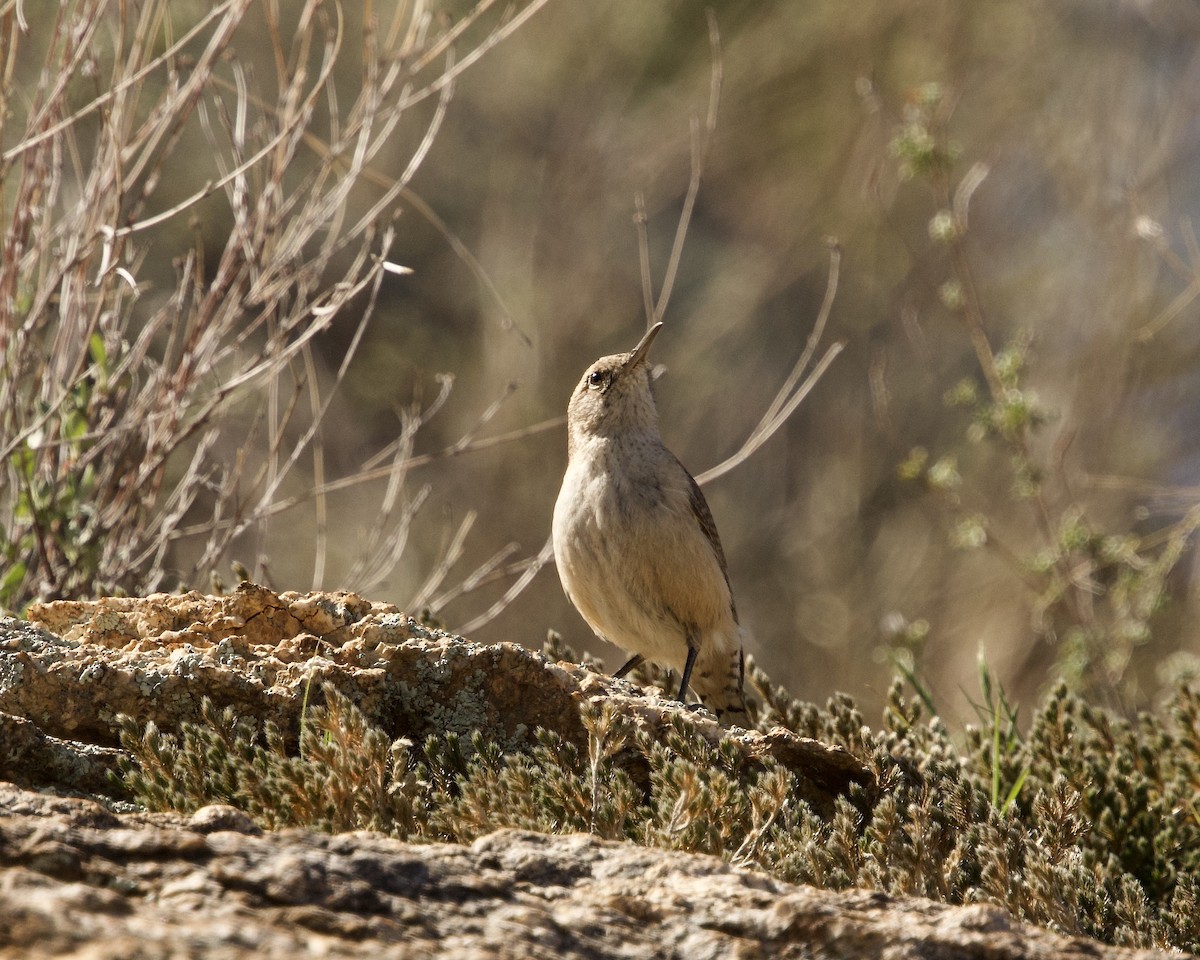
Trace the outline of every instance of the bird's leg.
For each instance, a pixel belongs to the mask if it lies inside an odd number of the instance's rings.
[[[644,659],[643,655],[637,654],[630,659],[611,676],[615,679],[622,678],[630,671],[642,663]]]
[[[690,680],[690,676],[698,653],[697,647],[693,646],[689,643],[687,656],[683,671],[678,697],[679,702],[686,703],[686,697],[688,690]]]

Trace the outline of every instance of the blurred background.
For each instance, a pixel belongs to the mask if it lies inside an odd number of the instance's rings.
[[[646,327],[634,196],[643,195],[652,279],[660,287],[692,172],[694,119],[707,115],[713,66],[707,10],[719,29],[722,82],[718,115],[655,360],[665,367],[657,386],[664,441],[696,475],[733,454],[753,431],[807,343],[827,288],[831,236],[842,250],[839,284],[823,342],[847,345],[786,425],[744,464],[706,486],[752,655],[774,681],[815,702],[845,690],[873,721],[897,669],[913,678],[945,717],[971,717],[981,656],[1012,701],[1027,704],[1059,673],[1130,709],[1145,705],[1198,654],[1191,508],[1200,500],[1200,249],[1193,231],[1200,200],[1200,8],[1190,0],[1020,0],[963,4],[916,0],[786,3],[611,0],[589,4],[552,0],[457,77],[443,120],[396,211],[390,259],[414,272],[384,275],[372,319],[321,426],[324,479],[351,477],[399,437],[405,410],[430,407],[449,374],[453,389],[412,440],[416,456],[464,448],[410,467],[400,498],[409,503],[428,486],[397,565],[364,579],[354,565],[379,516],[384,478],[329,493],[329,551],[314,584],[312,465],[303,457],[283,490],[300,501],[197,565],[203,539],[173,541],[164,586],[207,587],[213,570],[229,585],[234,560],[277,589],[351,589],[428,615],[475,640],[541,646],[549,629],[615,667],[624,655],[594,639],[564,597],[551,562],[497,612],[519,569],[455,589],[506,548],[500,568],[537,554],[545,542],[567,452],[559,418],[582,371],[598,356],[630,349]],[[231,227],[230,207],[219,194],[165,227],[140,277],[200,243],[213,267]],[[408,167],[432,117],[433,97],[412,107],[369,166],[387,184]],[[317,375],[326,392],[354,337],[365,294],[337,314],[316,342]],[[348,103],[362,78],[362,8],[345,5],[345,43],[332,79]],[[204,178],[200,133],[194,150],[177,150],[155,204],[164,209]],[[269,72],[253,6],[230,42],[228,57],[248,65],[253,85]],[[472,5],[447,0],[429,5],[428,36],[456,29]],[[464,33],[459,56],[525,6],[490,12]],[[470,512],[478,513],[436,590],[424,589]],[[490,290],[423,209],[424,204],[477,260]],[[385,186],[363,181],[349,203],[364,210]],[[175,4],[178,31],[206,5]],[[390,5],[365,6],[387,23]]]

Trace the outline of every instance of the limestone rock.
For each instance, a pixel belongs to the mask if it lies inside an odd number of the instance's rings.
[[[0,618],[0,730],[25,718],[36,726],[21,733],[25,747],[8,757],[0,752],[0,776],[29,785],[49,785],[95,793],[116,758],[118,713],[169,731],[198,718],[202,699],[278,726],[294,744],[305,702],[319,697],[322,684],[333,684],[393,739],[404,736],[419,742],[431,734],[482,732],[507,750],[525,746],[538,726],[553,730],[586,751],[587,736],[579,714],[583,701],[610,701],[652,736],[679,714],[712,742],[729,737],[750,757],[772,756],[798,776],[799,795],[818,811],[828,811],[853,782],[869,787],[872,777],[848,752],[779,730],[769,735],[723,729],[709,714],[693,712],[668,699],[566,662],[555,663],[517,644],[480,645],[425,626],[387,604],[371,603],[352,593],[279,593],[245,582],[228,596],[212,597],[195,593],[34,604],[28,622]]]
[[[796,886],[711,858],[598,840],[587,835],[547,836],[502,829],[468,846],[406,844],[366,832],[329,836],[299,830],[265,833],[242,811],[217,803],[186,816],[138,813],[103,796],[115,789],[106,776],[120,754],[114,720],[120,712],[170,731],[198,718],[202,697],[278,727],[294,741],[303,707],[328,683],[345,693],[391,737],[480,730],[506,750],[522,748],[540,725],[587,749],[580,705],[608,702],[653,738],[683,719],[698,735],[731,744],[750,759],[770,757],[796,774],[798,794],[821,813],[858,783],[857,802],[871,802],[872,777],[850,754],[778,729],[767,733],[722,728],[712,719],[647,690],[508,644],[483,646],[431,629],[387,606],[350,594],[280,594],[246,583],[230,596],[173,595],[36,605],[30,622],[0,619],[0,960],[10,957],[375,956],[406,958],[716,958],[733,957],[974,958],[1146,958],[1165,955],[1118,950],[1024,926],[996,907],[954,907],[860,891],[837,893]]]
[[[998,960],[1143,960],[1168,955],[1109,948],[1019,924],[997,907],[951,907],[863,891],[834,893],[786,884],[717,859],[602,841],[586,835],[548,836],[503,829],[466,846],[407,844],[368,834],[316,835],[301,831],[260,834],[228,808],[206,808],[189,819],[165,815],[115,815],[90,800],[53,798],[0,783],[0,957],[244,957],[305,956],[544,960],[568,958],[839,958],[904,960],[931,957]]]

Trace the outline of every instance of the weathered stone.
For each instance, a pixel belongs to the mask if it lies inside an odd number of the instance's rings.
[[[29,786],[44,785],[68,786],[74,790],[87,793],[107,793],[114,789],[108,774],[117,770],[117,759],[122,753],[117,749],[65,740],[45,734],[36,724],[27,719],[0,712],[0,776]]]
[[[871,775],[847,752],[778,730],[768,735],[722,728],[710,714],[688,710],[671,699],[566,662],[556,663],[517,644],[481,645],[426,627],[385,604],[373,604],[352,593],[279,594],[245,582],[229,596],[209,597],[197,593],[33,604],[30,621],[0,620],[0,710],[37,725],[22,735],[32,744],[8,760],[0,752],[0,775],[28,785],[53,785],[82,792],[102,792],[104,771],[114,765],[119,713],[172,732],[184,722],[198,720],[203,699],[280,728],[294,744],[305,704],[319,701],[322,684],[333,684],[392,738],[480,732],[508,750],[528,745],[537,727],[551,729],[586,752],[587,734],[580,716],[581,704],[611,702],[638,728],[656,738],[672,719],[684,714],[690,726],[712,743],[729,738],[751,759],[773,757],[797,775],[797,795],[823,813],[855,783],[870,788]],[[633,757],[630,773],[647,772]]]
[[[715,859],[575,836],[547,836],[502,829],[468,846],[406,844],[372,834],[316,835],[299,829],[266,834],[241,811],[218,803],[186,816],[122,812],[124,805],[39,792],[0,782],[0,957],[379,956],[403,958],[652,958],[799,957],[1117,960],[1165,955],[1124,951],[1027,927],[994,906],[951,907],[863,891],[836,893],[789,885]],[[115,717],[121,712],[169,731],[198,718],[202,698],[278,727],[294,740],[302,710],[331,682],[392,737],[481,731],[507,749],[520,748],[541,725],[586,749],[581,705],[612,703],[626,720],[655,739],[681,718],[701,737],[734,745],[750,760],[771,758],[796,774],[797,794],[823,813],[842,795],[870,803],[872,777],[850,753],[778,730],[762,733],[720,727],[714,719],[657,694],[509,644],[482,646],[426,627],[390,607],[350,594],[279,594],[245,583],[230,597],[188,595],[41,604],[31,609],[32,622],[0,619],[0,781],[101,796],[118,755]]]
[[[998,960],[1143,960],[1168,954],[1128,951],[1063,937],[1015,922],[1002,909],[983,906],[951,907],[864,891],[835,893],[781,883],[763,874],[715,859],[598,840],[586,835],[549,836],[502,829],[469,846],[407,844],[364,833],[328,836],[292,831],[256,835],[211,828],[228,810],[186,818],[169,815],[114,815],[91,801],[47,797],[0,783],[0,957],[156,957],[385,956],[403,958],[628,958],[886,958],[900,960],[934,957]]]

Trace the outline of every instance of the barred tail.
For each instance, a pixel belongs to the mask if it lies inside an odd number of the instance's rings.
[[[743,690],[744,676],[744,652],[740,642],[732,652],[718,651],[711,656],[705,656],[706,651],[701,651],[691,682],[692,689],[708,709],[714,712],[723,723],[742,725],[749,719]]]

